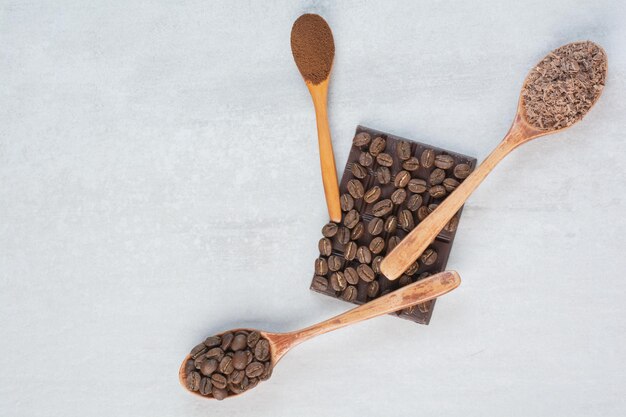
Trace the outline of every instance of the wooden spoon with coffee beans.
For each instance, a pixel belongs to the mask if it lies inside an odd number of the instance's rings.
[[[192,349],[191,353],[184,358],[179,370],[179,381],[187,390],[204,398],[220,400],[238,395],[249,390],[270,377],[273,369],[280,360],[290,349],[311,338],[352,324],[428,301],[443,295],[459,286],[461,281],[457,271],[445,271],[403,287],[395,291],[327,320],[300,330],[284,333],[274,333],[250,329],[235,329],[210,337]]]
[[[538,137],[562,131],[581,120],[598,100],[603,90],[607,69],[606,54],[602,48],[592,42],[587,41],[567,44],[551,52],[531,70],[524,83],[518,103],[516,115],[510,129],[502,141],[477,169],[471,174],[425,219],[416,227],[384,258],[380,266],[381,272],[390,280],[398,279],[427,248],[445,226],[453,217],[473,192],[502,159],[517,147]]]

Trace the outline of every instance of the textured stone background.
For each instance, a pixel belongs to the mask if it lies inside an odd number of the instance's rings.
[[[625,194],[626,126],[626,14],[619,0],[609,1],[325,1],[3,1],[0,7],[0,415],[13,417],[60,416],[411,416],[623,416],[626,412]],[[357,123],[484,158],[509,128],[524,75],[548,50],[574,40],[595,39],[609,54],[609,77],[605,95],[587,119],[570,131],[526,145],[505,160],[468,203],[449,264],[465,278],[462,287],[439,301],[430,327],[385,317],[328,335],[297,348],[284,359],[271,380],[239,400],[216,404],[191,397],[178,386],[177,368],[186,351],[208,334],[241,325],[278,331],[298,328],[344,310],[347,305],[308,291],[320,229],[327,217],[320,180],[313,107],[290,54],[289,29],[300,12],[322,13],[334,30],[337,52],[330,93],[330,115],[338,166],[343,167]]]

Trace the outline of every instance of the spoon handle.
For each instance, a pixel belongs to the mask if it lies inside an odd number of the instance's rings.
[[[401,288],[395,291],[327,320],[290,334],[294,340],[294,345],[316,336],[368,319],[403,309],[412,305],[425,302],[438,297],[454,289],[460,285],[461,279],[456,271],[445,271]]]

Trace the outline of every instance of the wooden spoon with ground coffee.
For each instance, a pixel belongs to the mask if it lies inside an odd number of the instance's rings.
[[[530,71],[522,88],[515,118],[509,131],[502,141],[478,168],[424,220],[415,228],[385,257],[380,266],[381,272],[390,280],[398,279],[425,250],[483,180],[504,157],[519,146],[535,138],[564,130],[582,119],[597,101],[602,93],[607,73],[607,58],[604,49],[592,42],[587,41],[567,44],[551,52]]]
[[[318,15],[312,14],[304,14],[294,22],[291,33],[291,47],[293,56],[297,66],[306,83],[312,98],[316,114],[316,118],[323,185],[330,219],[334,222],[341,222],[341,213],[338,182],[327,113],[327,102],[328,84],[335,51],[332,31],[324,19]]]
[[[271,376],[273,368],[290,349],[305,341],[314,337],[355,323],[431,300],[447,293],[460,285],[460,277],[455,271],[445,271],[438,274],[428,277],[332,318],[301,330],[285,333],[273,333],[249,329],[235,329],[210,337],[192,349],[191,353],[185,357],[179,370],[179,382],[189,391],[208,399],[216,399],[220,400],[238,395],[253,388],[261,381],[267,380]]]

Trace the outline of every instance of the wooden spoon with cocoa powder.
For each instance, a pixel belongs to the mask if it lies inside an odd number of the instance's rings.
[[[332,31],[326,22],[321,16],[314,14],[304,14],[294,22],[291,33],[291,47],[293,56],[297,66],[306,83],[312,98],[316,114],[316,118],[323,185],[329,214],[331,221],[339,223],[342,217],[340,205],[338,181],[328,121],[327,106],[328,83],[333,61],[335,49]]]

